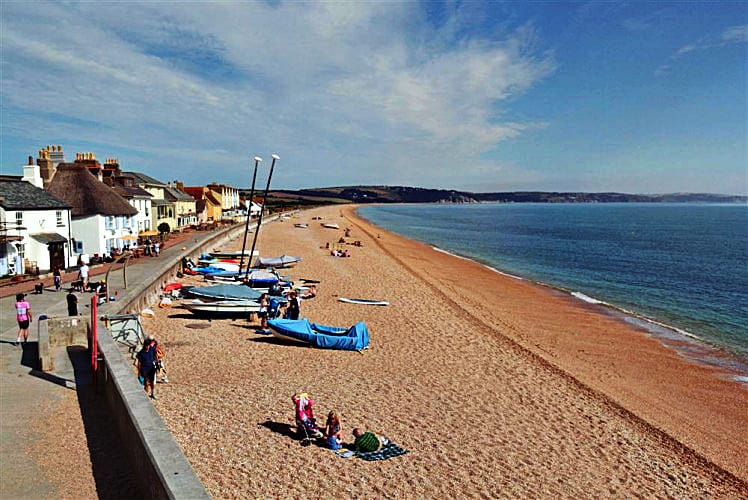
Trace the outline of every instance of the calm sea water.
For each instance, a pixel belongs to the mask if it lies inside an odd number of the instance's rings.
[[[358,210],[361,216],[386,229],[462,256],[468,257],[502,271],[567,290],[584,300],[592,302],[599,300],[619,310],[634,313],[626,316],[638,324],[637,315],[673,328],[662,328],[645,321],[650,330],[665,336],[674,334],[694,337],[737,357],[742,372],[748,359],[748,205],[666,204],[473,204],[469,205],[399,205],[365,206]]]

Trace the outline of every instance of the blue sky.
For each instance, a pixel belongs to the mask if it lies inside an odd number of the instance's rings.
[[[125,170],[138,170],[161,179],[197,184],[218,181],[244,187],[251,183],[252,156],[264,156],[263,183],[273,152],[281,156],[272,179],[275,189],[358,184],[402,185],[482,191],[540,190],[612,191],[636,193],[697,192],[748,194],[748,7],[746,2],[334,2],[240,2],[56,3],[4,1],[1,5],[0,165],[3,174],[19,174],[29,155],[48,144],[61,144],[69,160],[79,151],[93,151],[98,158],[117,157]]]

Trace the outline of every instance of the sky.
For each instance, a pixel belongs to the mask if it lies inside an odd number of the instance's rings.
[[[345,1],[316,3],[299,1],[203,2],[4,2],[0,3],[0,167],[5,175],[20,175],[28,157],[47,145],[62,145],[68,161],[78,152],[93,152],[98,159],[116,157],[123,169],[143,172],[164,181],[180,180],[191,186],[219,182],[249,188],[256,156],[262,157],[257,185],[265,184],[273,153],[278,155],[271,188],[288,189],[351,185],[415,186],[480,192],[529,190],[646,193],[697,192],[748,194],[748,4],[744,2],[613,2]]]

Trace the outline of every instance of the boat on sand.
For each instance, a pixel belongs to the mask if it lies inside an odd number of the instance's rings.
[[[196,315],[214,317],[245,317],[249,314],[256,313],[260,310],[260,305],[257,301],[251,300],[230,300],[211,302],[204,302],[197,299],[194,301],[182,304],[183,307]]]
[[[295,265],[302,260],[301,257],[295,256],[286,255],[282,255],[278,257],[266,257],[268,258],[259,257],[255,263],[255,267],[263,267],[282,268],[291,267]]]
[[[364,322],[358,322],[349,328],[335,327],[312,323],[307,318],[297,320],[275,319],[268,321],[268,326],[273,336],[281,339],[322,348],[344,350],[362,350],[369,346],[369,332]]]

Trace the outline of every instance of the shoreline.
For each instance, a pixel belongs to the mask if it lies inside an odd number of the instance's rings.
[[[302,315],[318,323],[343,326],[365,319],[373,342],[363,354],[293,346],[254,332],[258,324],[240,320],[200,320],[180,309],[155,309],[156,319],[143,321],[146,332],[158,335],[166,350],[170,384],[159,384],[160,398],[155,405],[212,496],[348,496],[376,498],[408,495],[433,498],[448,495],[533,497],[748,495],[745,439],[734,439],[744,433],[746,392],[738,383],[716,379],[713,370],[695,366],[626,324],[584,306],[570,295],[495,273],[475,261],[456,258],[376,227],[354,215],[355,206],[311,209],[295,216],[305,222],[315,215],[340,222],[341,230],[333,231],[311,221],[308,229],[296,229],[291,222],[269,224],[258,236],[262,255],[301,255],[304,261],[282,273],[320,280],[317,298],[302,303]],[[294,438],[290,395],[302,391],[309,391],[317,401],[317,416],[323,423],[327,410],[339,410],[347,438],[354,426],[381,432],[410,452],[405,456],[377,463],[341,458],[317,446],[302,448]],[[363,247],[350,247],[352,258],[331,257],[324,243],[338,240],[346,224]],[[339,303],[338,296],[388,300],[389,307],[371,307]],[[299,482],[299,470],[313,471]]]
[[[661,348],[666,350],[667,358],[671,358],[673,353],[677,355],[676,361],[683,363],[682,370],[689,371],[689,369],[704,373],[722,386],[721,382],[727,383],[727,388],[736,390],[736,397],[744,402],[742,408],[748,408],[748,392],[741,380],[734,380],[735,373],[731,373],[723,366],[715,367],[706,363],[686,358],[676,348],[666,345],[659,338],[643,327],[626,322],[621,316],[628,315],[636,318],[635,314],[608,304],[592,304],[573,295],[569,290],[508,273],[466,256],[458,255],[444,249],[399,235],[373,223],[356,213],[357,207],[350,209],[345,214],[351,219],[374,228],[380,233],[386,233],[389,238],[396,238],[432,249],[437,252],[483,268],[509,283],[514,282],[521,286],[526,285],[537,289],[542,293],[558,296],[565,301],[571,302],[572,308],[578,308],[589,311],[593,314],[612,318],[624,330],[631,334],[634,342],[646,339],[654,339]],[[572,370],[557,365],[542,355],[548,353],[540,343],[528,345],[519,338],[507,334],[507,337],[517,342],[519,346],[528,350],[575,380],[587,389],[598,390],[595,386],[589,385]],[[649,419],[639,415],[636,409],[621,403],[607,387],[600,391],[601,395],[649,425],[661,431],[669,427],[662,429]],[[735,428],[736,433],[726,437],[725,442],[730,442],[733,436],[746,436],[741,430],[748,428],[748,417],[743,413],[741,419],[747,426]],[[748,477],[748,465],[737,463],[742,470],[743,481]],[[676,434],[672,434],[665,430],[666,435],[685,445],[687,440],[681,441]],[[746,452],[741,456],[748,456],[748,443],[744,441],[738,446]],[[676,383],[680,383],[681,368],[673,375]],[[678,333],[674,327],[664,326]],[[726,379],[721,375],[730,375],[731,379]],[[714,446],[705,442],[705,448]],[[736,453],[734,457],[739,458],[742,453]],[[704,402],[694,399],[695,404]],[[741,409],[739,404],[736,408],[740,413]],[[631,382],[635,383],[636,379],[632,377]],[[648,318],[643,318],[647,321],[653,321]]]
[[[722,345],[705,337],[680,327],[672,325],[661,320],[594,297],[581,290],[575,290],[517,274],[493,266],[477,258],[460,254],[438,246],[430,242],[418,240],[391,231],[367,219],[356,212],[355,216],[381,231],[396,234],[400,237],[421,243],[436,251],[455,258],[473,262],[484,267],[490,271],[502,276],[528,282],[563,294],[567,294],[585,305],[599,308],[599,313],[613,316],[657,339],[666,347],[675,351],[689,361],[722,371],[725,377],[742,384],[748,389],[748,354],[734,350],[728,345]]]
[[[568,295],[579,301],[581,306],[597,307],[599,313],[615,317],[661,342],[664,346],[675,351],[689,361],[721,371],[722,375],[742,384],[748,389],[748,361],[742,358],[739,353],[731,351],[729,347],[717,344],[710,340],[688,331],[642,314],[590,296],[581,291],[577,291],[519,275],[512,274],[507,271],[495,268],[478,260],[443,249],[424,242],[435,250],[454,257],[474,262],[502,276],[526,282]],[[379,226],[367,220],[367,222],[379,228]]]

